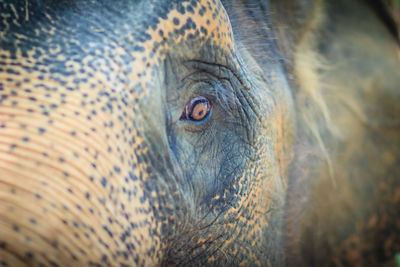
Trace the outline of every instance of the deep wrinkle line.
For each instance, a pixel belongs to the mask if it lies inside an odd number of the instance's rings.
[[[200,74],[198,73],[203,73],[212,77],[216,79],[217,80],[212,82],[206,79],[193,79],[189,85],[188,86],[188,87],[197,82],[202,83],[206,83],[210,85],[210,87],[214,88],[215,89],[211,92],[210,90],[210,94],[215,96],[216,98],[219,102],[223,102],[218,95],[218,90],[216,90],[214,82],[216,83],[222,81],[227,81],[230,85],[230,90],[227,90],[227,88],[223,86],[221,86],[221,88],[226,90],[222,90],[221,91],[224,96],[229,96],[225,99],[229,99],[228,103],[240,103],[240,101],[238,101],[236,90],[234,85],[230,79],[226,77],[216,75],[210,71],[206,69],[204,69],[198,68],[198,71],[193,73],[186,76],[181,80],[183,81],[190,78],[191,75]],[[224,68],[229,70],[230,72],[229,68]],[[230,97],[230,96],[234,96],[235,97]]]
[[[230,67],[225,66],[221,64],[215,63],[210,63],[205,61],[199,60],[190,60],[187,62],[191,63],[196,64],[202,64],[207,65],[213,67],[218,67],[227,70],[227,72],[232,74],[246,90],[236,90],[235,85],[234,87],[228,75],[227,79],[226,77],[219,77],[212,73],[208,70],[197,66],[194,68],[199,69],[217,78],[217,79],[221,79],[226,78],[224,79],[228,80],[231,85],[233,90],[232,93],[236,96],[237,96],[237,91],[241,96],[241,98],[244,98],[251,108],[260,122],[262,122],[262,118],[261,114],[258,113],[260,112],[256,112],[255,105],[256,104],[252,101],[256,101],[252,95],[248,93],[250,90],[250,86],[247,85],[237,72],[233,71]],[[248,110],[244,109],[245,114],[248,114]],[[239,101],[239,102],[242,107],[246,106]],[[251,99],[251,101],[248,100],[249,96]],[[240,98],[236,97],[236,99],[240,100]],[[245,116],[249,119],[248,115]]]
[[[239,73],[228,66],[223,65],[218,63],[213,63],[202,60],[194,59],[187,62],[191,63],[195,63],[202,64],[213,67],[217,67],[228,70],[228,72],[232,73],[236,78],[242,85],[242,86],[248,90],[250,89],[249,87],[240,76],[240,74]],[[197,68],[200,69],[202,68]]]

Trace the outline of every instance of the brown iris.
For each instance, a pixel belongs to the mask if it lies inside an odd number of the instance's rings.
[[[199,97],[195,97],[189,101],[186,105],[183,113],[181,119],[186,119],[191,120],[196,122],[200,122],[206,119],[210,113],[211,111],[211,104],[209,100],[206,97],[202,96],[197,96]]]

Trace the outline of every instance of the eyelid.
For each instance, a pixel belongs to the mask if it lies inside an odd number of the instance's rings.
[[[233,89],[234,84],[227,78],[222,78],[218,79],[215,76],[206,78],[198,79],[192,79],[188,81],[187,88],[195,88],[187,90],[193,91],[196,95],[202,95],[208,97],[212,102],[219,103],[225,111],[232,111],[234,106],[240,103],[237,96],[234,87]],[[190,79],[187,76],[186,79]]]
[[[217,116],[218,120],[231,120],[244,116],[239,116],[242,112],[242,106],[240,98],[243,87],[242,83],[234,73],[231,68],[222,65],[210,64],[206,62],[192,61],[187,65],[191,70],[191,72],[184,76],[180,81],[179,91],[182,90],[181,99],[187,101],[189,95],[193,98],[200,95],[205,96],[211,101],[214,111],[213,117]],[[186,103],[181,102],[184,106],[181,106],[179,117],[174,121],[178,124],[185,123],[194,125],[195,124],[201,124],[203,121],[198,122],[188,120],[185,122],[181,117]],[[209,118],[210,116],[204,120],[205,123]]]

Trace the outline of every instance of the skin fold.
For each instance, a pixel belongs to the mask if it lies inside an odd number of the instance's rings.
[[[400,74],[400,63],[396,24],[389,15],[367,1],[324,0],[218,1],[211,0],[179,1],[105,1],[0,0],[0,266],[360,266],[377,266],[390,263],[400,248]],[[207,116],[188,114],[200,98]]]

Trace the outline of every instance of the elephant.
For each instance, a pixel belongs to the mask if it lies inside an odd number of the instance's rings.
[[[396,253],[400,252],[400,62],[398,26],[383,1],[345,0],[113,0],[0,0],[0,266],[377,266],[394,263]]]

